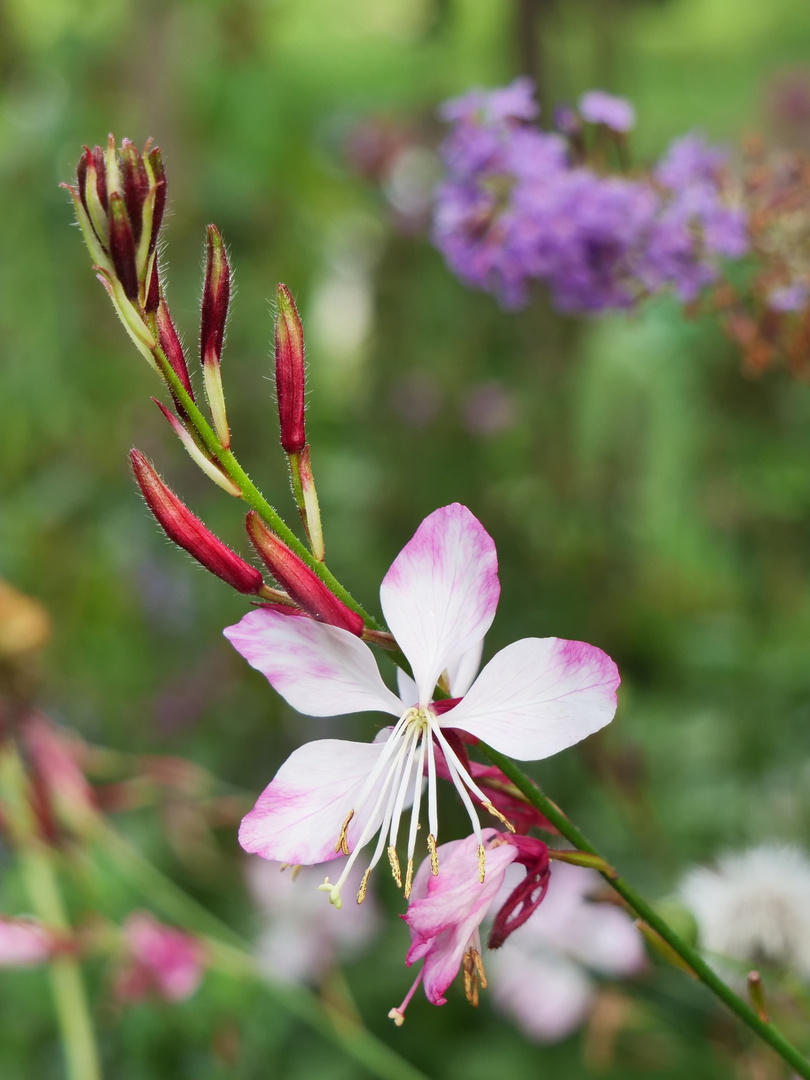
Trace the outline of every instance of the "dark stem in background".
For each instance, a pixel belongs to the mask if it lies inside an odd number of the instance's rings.
[[[552,0],[517,0],[515,15],[515,34],[516,60],[519,73],[530,76],[536,84],[538,101],[542,104],[541,123],[547,123],[549,119],[548,81],[544,51],[544,30],[550,10]]]

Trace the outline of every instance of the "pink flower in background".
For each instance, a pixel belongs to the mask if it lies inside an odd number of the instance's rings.
[[[437,750],[442,753],[450,778],[466,808],[481,852],[479,878],[484,881],[485,848],[473,797],[498,818],[504,818],[478,786],[448,738],[447,729],[459,729],[520,760],[541,759],[557,753],[607,724],[614,716],[619,678],[615,663],[597,647],[555,638],[523,638],[493,656],[459,702],[433,702],[433,692],[442,673],[481,642],[492,622],[500,591],[494,542],[467,508],[455,503],[431,513],[397,557],[381,585],[381,602],[386,621],[413,669],[417,700],[406,702],[385,687],[369,646],[341,628],[260,608],[224,632],[234,646],[296,710],[310,716],[332,716],[371,709],[395,716],[397,722],[370,743],[329,740],[311,742],[293,752],[243,821],[239,841],[246,850],[275,861],[309,865],[349,855],[338,882],[322,886],[336,905],[341,904],[341,890],[361,849],[379,832],[379,838],[357,895],[361,901],[369,874],[386,849],[397,884],[403,882],[396,848],[403,809],[411,805],[404,893],[410,895],[425,772],[427,776],[428,847],[433,873],[438,873]]]
[[[421,959],[425,962],[402,1004],[388,1014],[399,1025],[403,1024],[405,1010],[419,984],[423,982],[426,996],[432,1005],[446,1004],[445,992],[463,966],[465,995],[474,1006],[478,1004],[478,990],[487,986],[483,963],[479,928],[498,897],[504,905],[498,916],[505,936],[529,917],[545,896],[548,880],[548,850],[540,840],[511,836],[494,829],[484,829],[483,846],[487,860],[487,874],[482,882],[477,874],[482,858],[482,848],[476,835],[442,845],[439,849],[442,871],[438,876],[432,876],[430,860],[424,860],[417,873],[407,913],[402,917],[408,925],[412,941],[406,960],[408,966]],[[522,863],[524,874],[518,874],[507,898],[501,896],[506,875],[513,863]]]
[[[352,904],[341,914],[327,904],[326,909],[315,887],[323,880],[323,867],[282,868],[282,864],[251,858],[246,863],[245,870],[249,889],[262,919],[263,927],[256,944],[257,959],[262,969],[275,980],[294,983],[316,981],[324,976],[339,959],[348,959],[364,950],[375,936],[379,925],[377,906],[373,894],[367,896],[363,910]],[[359,888],[361,874],[357,866],[347,882],[347,888]]]
[[[629,915],[613,905],[589,902],[588,895],[597,890],[602,880],[595,871],[557,862],[553,866],[546,898],[538,910],[503,946],[491,953],[488,962],[493,1002],[496,1008],[510,1016],[529,1037],[543,1043],[559,1041],[572,1032],[585,1020],[595,1001],[597,988],[588,970],[604,976],[623,978],[639,973],[645,966],[645,952],[641,936]],[[512,882],[510,870],[502,889],[505,895]]]
[[[190,935],[161,923],[147,912],[140,911],[130,915],[123,928],[128,954],[126,964],[119,973],[116,986],[119,999],[127,1001],[139,1001],[152,992],[170,1002],[184,1001],[195,993],[202,979],[205,962],[203,943]]]
[[[57,940],[54,934],[34,919],[0,917],[0,967],[19,968],[33,966],[47,961],[57,948]]]

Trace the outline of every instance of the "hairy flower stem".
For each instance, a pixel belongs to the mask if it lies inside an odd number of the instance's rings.
[[[0,787],[4,808],[4,819],[16,847],[24,880],[33,911],[48,929],[67,938],[71,930],[60,891],[52,851],[39,837],[29,798],[29,788],[22,761],[10,740],[0,753]],[[54,956],[49,963],[49,975],[69,1079],[74,1080],[102,1080],[99,1058],[79,961],[67,951]]]
[[[685,963],[698,979],[719,998],[750,1028],[775,1050],[800,1076],[810,1080],[810,1062],[781,1033],[772,1023],[761,1018],[753,1008],[718,977],[697,951],[687,944],[637,891],[607,864],[607,869],[599,871],[608,883],[640,917],[643,921],[657,933]],[[560,833],[579,850],[601,859],[600,853],[588,839],[512,760],[481,742],[481,748],[494,764],[498,766],[531,804],[544,814]]]
[[[427,1080],[426,1076],[361,1025],[349,1021],[343,1012],[338,1015],[305,987],[276,984],[261,972],[256,962],[251,944],[191,897],[143,856],[100,817],[90,835],[99,850],[104,852],[122,876],[144,896],[164,917],[201,936],[205,942],[210,965],[224,974],[260,983],[277,1008],[316,1031],[379,1080]]]

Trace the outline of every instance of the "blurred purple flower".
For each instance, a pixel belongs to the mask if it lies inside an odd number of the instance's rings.
[[[800,283],[792,283],[792,284],[772,289],[768,297],[768,303],[771,309],[781,312],[793,312],[803,310],[807,303],[808,297],[808,287]]]
[[[447,104],[441,112],[453,125],[440,151],[447,173],[435,195],[433,237],[451,268],[464,282],[495,294],[506,309],[525,305],[532,280],[545,282],[558,309],[571,312],[592,312],[629,308],[650,292],[671,288],[686,301],[717,277],[717,256],[740,257],[748,248],[745,213],[727,202],[723,184],[726,155],[696,134],[676,140],[651,176],[635,179],[601,174],[570,159],[564,138],[542,132],[530,124],[530,83],[523,79],[502,90],[477,92]],[[598,91],[582,98],[587,118],[629,129],[629,104]]]
[[[473,435],[480,437],[487,437],[497,434],[515,425],[518,411],[514,397],[499,381],[491,380],[474,385],[467,395],[463,404],[462,413],[464,424]]]
[[[635,109],[629,101],[600,90],[593,90],[584,94],[580,100],[579,107],[582,118],[589,122],[596,124],[600,123],[616,132],[624,134],[633,129],[636,119]]]

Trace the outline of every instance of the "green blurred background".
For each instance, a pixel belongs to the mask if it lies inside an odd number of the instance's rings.
[[[195,470],[148,399],[160,386],[128,342],[91,270],[65,191],[83,143],[153,136],[165,152],[171,212],[165,232],[171,310],[192,351],[196,339],[204,225],[215,221],[228,242],[237,285],[223,367],[235,452],[289,521],[294,517],[277,436],[269,350],[275,282],[286,281],[299,301],[309,344],[309,430],[332,570],[373,610],[382,573],[425,514],[447,501],[465,501],[497,540],[504,594],[487,653],[524,634],[569,636],[601,646],[618,661],[624,680],[617,720],[605,734],[535,769],[548,791],[651,896],[665,896],[691,861],[765,837],[806,840],[810,823],[810,663],[810,391],[781,371],[751,382],[712,318],[688,322],[674,303],[659,301],[636,316],[583,321],[556,316],[541,295],[523,314],[508,314],[450,277],[414,211],[434,168],[429,152],[417,149],[397,187],[379,183],[360,149],[381,130],[411,146],[437,146],[436,104],[474,84],[495,85],[531,68],[549,106],[597,85],[633,98],[639,114],[634,153],[649,160],[676,135],[697,126],[721,141],[774,125],[768,87],[808,57],[810,25],[804,0],[514,0],[5,0],[0,6],[0,176],[3,216],[0,280],[0,575],[47,604],[55,635],[40,664],[42,708],[92,741],[135,754],[180,754],[212,770],[233,792],[255,797],[290,750],[312,735],[368,732],[368,721],[315,722],[293,715],[220,636],[246,604],[164,542],[133,487],[126,452],[136,444],[217,533],[245,552],[239,508]],[[625,992],[637,1002],[637,1020],[599,1070],[583,1061],[580,1035],[550,1049],[533,1046],[484,1004],[474,1013],[457,993],[443,1010],[416,999],[402,1030],[385,1017],[407,986],[405,927],[393,919],[374,955],[347,967],[347,983],[367,1026],[434,1078],[727,1077],[742,1043],[699,989],[662,970]],[[119,1018],[104,1010],[105,976],[91,971],[107,1071],[116,1080],[364,1076],[338,1051],[281,1015],[259,992],[215,976],[183,1007],[138,1006]],[[222,829],[209,859],[172,854],[154,812],[125,814],[119,824],[207,906],[247,932],[251,925],[233,827]],[[60,1077],[61,1066],[43,973],[0,975],[0,1072],[5,1080]],[[114,883],[97,885],[99,907],[113,916],[129,903]],[[0,890],[4,912],[20,907],[9,859]]]

